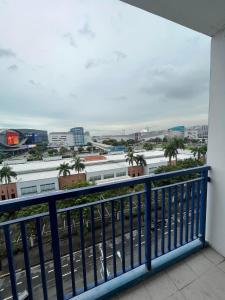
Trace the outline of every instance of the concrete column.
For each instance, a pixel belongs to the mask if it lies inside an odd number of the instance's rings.
[[[208,196],[206,237],[212,247],[216,249],[220,253],[225,257],[225,31],[221,31],[212,38],[211,47],[211,64],[210,93],[209,116],[209,138],[207,162],[212,167],[212,171],[210,171],[211,181],[209,184]]]

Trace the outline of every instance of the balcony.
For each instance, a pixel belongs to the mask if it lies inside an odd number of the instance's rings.
[[[142,282],[127,290],[120,293],[112,298],[118,300],[133,300],[137,299],[144,300],[149,299],[154,300],[158,299],[179,300],[194,300],[205,299],[209,300],[224,299],[225,289],[225,264],[224,257],[220,255],[208,246],[206,249],[201,250],[197,253],[174,265],[152,277]]]
[[[0,223],[1,253],[2,270],[1,274],[0,299],[71,299],[101,299],[116,295],[126,288],[146,279],[138,287],[152,286],[151,282],[156,283],[154,290],[164,282],[168,282],[168,276],[174,277],[169,288],[174,294],[179,286],[179,276],[184,276],[181,284],[190,283],[184,272],[178,270],[186,267],[188,259],[151,279],[147,278],[205,247],[206,204],[209,166],[195,168],[150,176],[145,176],[108,184],[88,187],[67,191],[4,201],[0,202],[0,208],[7,220]],[[135,287],[135,294],[140,295],[140,299],[147,299],[146,288],[139,288]],[[202,259],[204,266],[210,264],[207,258],[207,249],[200,253],[200,270]],[[192,262],[198,273],[198,264]],[[122,299],[130,294],[121,295]]]

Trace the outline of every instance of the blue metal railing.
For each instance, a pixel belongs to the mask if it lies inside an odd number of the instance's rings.
[[[151,176],[144,176],[123,181],[107,184],[17,199],[0,202],[0,213],[6,213],[9,219],[0,223],[0,232],[3,236],[2,242],[3,246],[1,258],[8,267],[8,273],[3,270],[0,280],[8,281],[8,287],[0,289],[0,299],[8,298],[19,299],[19,294],[26,290],[30,299],[40,298],[47,299],[58,299],[71,298],[144,264],[149,271],[153,260],[197,239],[204,245],[205,241],[206,202],[207,196],[208,166],[199,167]],[[33,207],[35,212],[30,215],[23,216],[23,209]],[[35,213],[36,206],[42,204],[45,211],[40,213]],[[38,277],[33,275],[33,267],[39,273]],[[90,195],[100,200],[91,201]],[[78,199],[84,203],[76,205]],[[17,278],[20,273],[20,286]],[[74,198],[74,204],[68,201]],[[69,207],[62,207],[69,202]],[[31,244],[31,236],[35,237]],[[115,196],[115,191],[120,194]],[[139,191],[134,190],[137,186]],[[48,269],[51,264],[52,270]]]

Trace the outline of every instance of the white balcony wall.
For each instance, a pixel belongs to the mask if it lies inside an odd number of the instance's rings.
[[[211,181],[209,185],[208,194],[207,221],[207,238],[210,244],[220,253],[225,257],[225,31],[220,31],[212,38],[211,53],[211,67],[210,90],[209,122],[208,156],[208,163],[212,168],[210,173]]]

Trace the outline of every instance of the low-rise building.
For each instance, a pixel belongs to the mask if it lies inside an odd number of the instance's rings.
[[[15,181],[14,183],[2,184],[0,186],[0,200],[4,200],[16,198],[17,196],[17,187]]]
[[[70,132],[51,132],[49,135],[49,145],[53,147],[73,147],[75,146],[74,135]]]
[[[71,185],[78,181],[92,181],[98,184],[139,176],[153,174],[157,167],[168,164],[168,158],[164,158],[164,151],[155,150],[151,151],[146,151],[137,154],[144,155],[146,162],[146,167],[141,167],[134,165],[129,165],[126,161],[126,154],[99,156],[87,156],[94,159],[83,159],[83,163],[85,164],[85,169],[79,174],[72,169],[69,176],[59,176],[59,172],[57,169],[63,162],[72,165],[71,158],[51,161],[36,161],[10,165],[13,171],[17,173],[17,179],[13,182],[9,188],[10,190],[5,190],[4,185],[0,185],[3,197],[2,200],[10,198],[20,197],[28,195],[44,193],[46,192],[59,190]],[[181,152],[178,156],[178,160],[182,160],[193,156],[190,152]],[[14,187],[13,191],[11,187]]]

